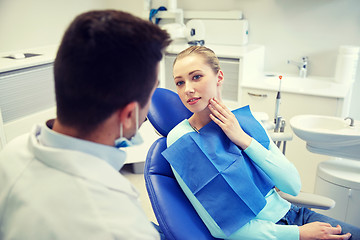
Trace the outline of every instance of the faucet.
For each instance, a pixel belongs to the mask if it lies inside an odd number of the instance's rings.
[[[292,64],[296,65],[299,69],[299,76],[302,78],[306,78],[307,74],[308,57],[307,56],[303,56],[305,57],[302,57],[302,62],[297,62],[290,60],[288,60],[288,64]]]
[[[350,119],[350,125],[348,126],[353,127],[354,127],[354,119],[350,117],[347,117],[343,120],[347,121],[346,120]]]

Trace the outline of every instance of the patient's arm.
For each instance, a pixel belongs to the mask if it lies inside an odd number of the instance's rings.
[[[249,223],[245,225],[232,235],[229,239],[236,239],[259,240],[270,239],[285,240],[299,240],[299,230],[298,226],[294,225],[279,225],[269,221],[257,219],[253,219]]]
[[[210,99],[209,108],[211,112],[210,117],[224,132],[232,142],[244,150],[247,155],[261,168],[265,171],[279,189],[284,192],[292,195],[296,195],[299,193],[301,186],[300,178],[296,169],[286,158],[276,146],[270,141],[269,151],[244,132],[234,114],[221,102],[215,99]]]
[[[277,188],[284,192],[295,196],[300,192],[301,186],[301,182],[299,174],[295,167],[282,153],[272,141],[270,141],[269,150],[265,148],[259,143],[254,139],[253,140],[250,146],[244,152],[271,178]]]
[[[236,239],[259,240],[267,239],[288,240],[313,240],[322,239],[326,240],[331,239],[341,239],[345,240],[350,238],[351,235],[349,233],[345,234],[341,234],[341,226],[333,227],[327,223],[316,222],[310,223],[304,225],[299,227],[295,225],[280,225],[264,220],[254,219],[240,229],[232,235],[229,239]]]

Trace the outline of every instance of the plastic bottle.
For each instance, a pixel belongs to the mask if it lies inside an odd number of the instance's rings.
[[[356,46],[340,46],[337,58],[335,74],[335,82],[347,84],[352,84],[355,80],[358,63],[360,47]]]

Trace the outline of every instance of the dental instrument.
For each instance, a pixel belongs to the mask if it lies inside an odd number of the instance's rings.
[[[279,79],[279,89],[277,93],[276,99],[275,110],[274,121],[275,127],[274,131],[277,132],[278,132],[280,128],[281,116],[279,116],[279,110],[281,102],[281,89],[282,77],[280,74]]]
[[[281,102],[281,91],[282,77],[280,74],[279,79],[279,89],[277,93],[276,100],[275,108],[274,123],[275,124],[274,133],[279,133],[283,136],[285,129],[286,121],[279,115],[279,111]],[[280,148],[282,141],[283,143],[283,151],[282,149],[283,154],[285,154],[286,146],[286,138],[288,137],[286,137],[282,140],[280,140],[274,141],[277,147]],[[291,136],[290,139],[292,138]]]

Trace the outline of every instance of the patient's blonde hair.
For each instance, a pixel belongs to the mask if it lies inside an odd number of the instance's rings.
[[[220,66],[219,61],[217,57],[214,52],[210,49],[206,47],[202,46],[192,46],[188,48],[179,53],[174,61],[173,66],[174,66],[177,61],[187,56],[195,54],[202,56],[205,60],[208,65],[212,68],[215,74],[220,70]]]

